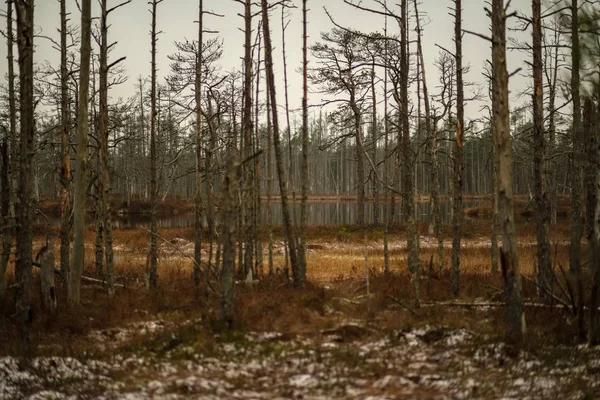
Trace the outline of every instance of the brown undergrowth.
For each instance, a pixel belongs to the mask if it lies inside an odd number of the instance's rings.
[[[348,226],[310,227],[307,259],[309,283],[306,289],[298,290],[280,273],[270,276],[265,273],[254,287],[237,284],[235,331],[276,331],[285,334],[314,335],[354,319],[371,321],[383,331],[431,324],[470,329],[498,338],[502,335],[503,308],[499,307],[479,307],[477,302],[502,302],[502,277],[490,273],[489,226],[478,221],[466,222],[461,259],[461,291],[458,300],[451,295],[448,266],[451,242],[445,239],[446,257],[443,268],[436,267],[432,276],[428,276],[428,263],[435,252],[436,240],[427,236],[425,226],[420,227],[422,251],[421,307],[416,307],[411,281],[406,268],[405,230],[401,225],[395,225],[390,232],[390,273],[383,273],[383,244],[381,228],[373,227],[363,230]],[[84,356],[98,351],[90,340],[90,332],[107,330],[145,321],[170,321],[174,328],[205,339],[207,344],[220,331],[218,295],[206,286],[195,287],[191,280],[192,263],[189,250],[193,248],[193,232],[190,228],[160,230],[161,240],[158,289],[149,291],[144,287],[148,232],[142,229],[120,229],[114,231],[115,255],[115,273],[119,286],[113,299],[109,299],[104,288],[97,285],[83,285],[81,306],[67,307],[62,283],[58,282],[59,308],[53,315],[40,311],[38,290],[33,293],[33,321],[34,341],[40,355]],[[526,310],[530,344],[570,342],[575,335],[570,315],[566,310],[537,307]],[[13,354],[17,340],[14,325],[14,303],[11,297],[11,289],[0,318],[0,354]],[[523,223],[518,226],[522,272],[534,277],[535,242],[534,226]],[[562,226],[552,231],[554,265],[567,265],[568,249],[565,239],[568,227]],[[90,228],[86,233],[86,275],[94,276],[94,232]],[[284,263],[281,233],[277,228],[274,265],[282,267]],[[525,298],[535,299],[538,291],[532,282],[524,281]],[[455,300],[475,304],[460,306],[431,303]],[[368,297],[365,276],[365,247],[369,271]],[[135,347],[136,340],[144,344],[151,338],[140,336],[127,345]],[[44,238],[37,236],[34,252],[44,244]],[[14,282],[12,260],[9,269],[9,286]],[[35,270],[34,287],[39,287],[39,279]],[[213,278],[213,285],[218,288],[218,281]]]

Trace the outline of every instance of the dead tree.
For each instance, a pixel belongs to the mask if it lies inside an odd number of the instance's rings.
[[[71,267],[69,273],[68,297],[70,304],[80,304],[80,291],[81,277],[84,265],[84,242],[86,189],[88,153],[89,120],[88,116],[89,92],[89,83],[91,44],[91,0],[82,0],[80,62],[78,111],[77,120],[77,148],[75,162],[74,200],[73,204],[74,226],[74,235]]]
[[[60,70],[61,110],[61,172],[60,215],[61,219],[60,234],[60,263],[61,277],[64,283],[68,282],[70,244],[71,216],[71,164],[69,151],[70,147],[69,136],[71,122],[70,117],[68,88],[67,41],[67,21],[66,0],[60,0],[60,19],[61,23],[60,32],[61,37],[60,42],[61,63]]]
[[[200,268],[201,264],[202,224],[203,220],[202,211],[202,159],[202,107],[201,103],[202,83],[202,70],[203,30],[203,0],[199,0],[198,41],[198,50],[196,58],[195,81],[195,101],[196,105],[195,114],[196,119],[195,146],[195,207],[194,252],[195,264],[194,262],[193,280],[196,285],[200,284],[201,273]]]
[[[454,18],[455,18],[454,32],[456,68],[456,107],[457,111],[456,120],[456,131],[454,148],[453,191],[452,233],[451,280],[452,292],[454,296],[458,296],[460,288],[460,262],[461,240],[462,208],[464,164],[463,160],[464,112],[464,96],[462,46],[462,0],[455,0]]]
[[[156,218],[156,209],[158,193],[157,180],[157,160],[156,137],[157,133],[156,80],[157,71],[156,62],[156,54],[157,34],[156,27],[157,5],[164,0],[152,0],[151,5],[151,13],[152,17],[151,26],[151,109],[150,152],[150,200],[151,206],[150,217],[151,219],[150,224],[148,282],[150,288],[156,288],[158,279],[157,240],[158,230]]]
[[[275,82],[272,52],[272,44],[270,35],[269,20],[268,13],[269,9],[267,0],[261,0],[262,10],[262,15],[265,49],[265,59],[267,86],[270,99],[273,129],[273,142],[274,146],[276,167],[279,180],[280,193],[285,233],[288,241],[289,255],[295,287],[302,287],[305,281],[305,277],[301,276],[298,266],[297,251],[297,244],[294,233],[288,205],[288,195],[286,185],[286,176],[283,164],[283,157],[280,136],[275,86]]]
[[[517,248],[514,217],[512,171],[512,154],[509,118],[508,79],[506,63],[506,12],[503,0],[493,0],[491,13],[492,25],[492,54],[493,74],[493,102],[495,102],[493,123],[497,139],[498,155],[499,159],[498,188],[499,205],[502,228],[501,264],[504,281],[504,291],[506,306],[506,340],[511,343],[519,343],[523,340],[525,333],[525,319],[523,305],[521,277]]]
[[[9,166],[8,135],[5,129],[5,135],[0,143],[0,235],[2,238],[2,247],[0,250],[0,306],[2,305],[5,297],[6,283],[6,271],[10,255],[11,247],[11,239],[9,222],[10,218],[10,201]]]
[[[536,224],[538,273],[538,282],[540,286],[540,295],[547,303],[552,300],[551,286],[552,282],[552,268],[550,258],[548,198],[548,193],[546,187],[546,142],[544,129],[542,47],[541,4],[541,0],[532,0],[532,39],[533,61],[532,65],[534,86],[533,101],[533,132],[535,144],[534,160],[535,178]]]
[[[16,293],[16,314],[19,337],[19,354],[26,356],[32,356],[31,337],[32,313],[31,306],[32,272],[32,192],[33,185],[32,172],[32,164],[34,152],[34,79],[33,75],[34,35],[34,0],[20,0],[15,3],[17,18],[17,42],[19,57],[19,89],[20,99],[19,176],[17,190],[17,196],[20,207],[15,207],[16,221],[16,249],[15,278],[17,286]]]
[[[298,252],[298,279],[302,279],[299,285],[301,287],[305,285],[306,275],[306,234],[308,218],[307,200],[308,198],[308,150],[309,141],[308,128],[308,103],[307,58],[307,0],[302,0],[303,27],[303,33],[302,37],[303,43],[302,51],[303,57],[302,65],[303,77],[302,117],[302,153],[301,176],[301,197],[300,220],[300,226]]]
[[[581,121],[580,72],[580,52],[578,4],[578,0],[572,0],[570,5],[571,13],[571,68],[571,79],[570,86],[573,106],[572,127],[572,170],[571,203],[572,214],[571,235],[569,254],[569,270],[575,291],[575,301],[577,313],[578,335],[582,338],[584,331],[583,299],[584,295],[581,271],[581,239],[583,232],[583,211],[582,206],[583,178],[582,163],[584,152],[582,144]]]

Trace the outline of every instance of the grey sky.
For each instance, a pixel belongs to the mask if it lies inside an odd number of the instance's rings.
[[[135,0],[130,4],[110,14],[111,27],[109,41],[119,41],[111,56],[115,59],[122,56],[128,57],[124,63],[129,79],[125,84],[111,91],[111,98],[130,96],[139,75],[148,76],[150,68],[149,6],[146,0]],[[168,73],[169,63],[167,55],[174,52],[173,41],[197,38],[197,26],[198,2],[194,0],[164,0],[158,7],[158,29],[163,32],[159,38],[158,51],[159,76]],[[243,51],[243,19],[237,14],[243,12],[243,6],[233,0],[204,0],[205,9],[225,16],[221,18],[208,15],[204,18],[207,29],[217,30],[224,40],[225,50],[221,64],[224,71],[240,68]],[[438,79],[433,63],[440,50],[434,44],[453,50],[453,19],[448,13],[453,2],[449,0],[421,0],[420,13],[430,22],[424,27],[423,42],[429,85],[433,86]],[[333,27],[322,7],[327,8],[338,23],[362,31],[369,32],[383,29],[384,17],[356,10],[339,0],[309,0],[309,44],[319,40],[319,32],[329,30]],[[302,79],[296,71],[301,62],[301,0],[293,0],[298,9],[290,11],[289,17],[291,21],[286,32],[291,107],[298,107],[300,103]],[[486,41],[471,35],[464,35],[464,62],[472,67],[465,80],[481,83],[484,60],[490,57],[490,44]],[[36,30],[59,41],[59,0],[37,0],[35,14]],[[484,11],[485,0],[463,0],[463,29],[489,34],[489,21]],[[282,76],[281,41],[281,11],[272,12],[271,22],[275,49],[275,65],[278,75]],[[59,55],[48,40],[40,38],[36,42],[36,61],[47,60],[58,67]],[[509,72],[523,65],[523,54],[509,53]],[[73,0],[67,0],[70,17],[74,22],[79,22],[80,16]],[[530,4],[529,0],[513,0],[512,7],[529,13]],[[511,81],[511,90],[515,92],[527,83],[524,77],[513,77]],[[479,105],[472,105],[467,109],[469,116],[475,116]],[[0,59],[6,59],[6,45],[0,47]],[[397,32],[397,26],[389,20],[389,33]],[[93,15],[99,12],[98,2],[93,0]],[[0,66],[0,72],[5,75],[7,68],[4,61]],[[369,0],[362,0],[364,6],[376,6]],[[319,101],[319,96],[313,95],[309,101],[314,103]],[[109,7],[121,3],[115,0],[109,0]],[[281,85],[277,95],[282,96],[283,90]],[[2,2],[2,11],[6,10],[6,3]],[[3,20],[2,29],[6,26]],[[391,0],[390,5],[396,2]]]

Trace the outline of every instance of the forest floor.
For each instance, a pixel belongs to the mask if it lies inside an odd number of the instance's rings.
[[[138,399],[412,399],[600,399],[600,347],[590,348],[575,341],[576,325],[569,311],[559,307],[540,307],[536,300],[536,286],[527,279],[523,282],[525,295],[532,303],[526,309],[528,337],[520,348],[503,344],[501,277],[490,273],[488,221],[466,220],[461,257],[461,293],[458,299],[451,296],[447,267],[427,277],[429,259],[435,250],[435,240],[421,230],[423,273],[420,308],[415,307],[411,281],[406,271],[405,232],[399,226],[390,235],[390,274],[383,273],[383,241],[379,229],[361,231],[348,227],[317,227],[310,229],[307,260],[309,284],[305,290],[295,290],[282,274],[260,276],[257,285],[237,284],[236,313],[233,330],[224,330],[218,317],[219,299],[209,290],[197,290],[191,282],[193,235],[192,229],[161,229],[159,287],[151,292],[143,288],[148,232],[140,228],[114,231],[117,282],[124,285],[111,300],[101,286],[83,286],[81,307],[64,307],[64,295],[59,283],[59,309],[52,315],[42,314],[34,294],[34,338],[36,357],[26,362],[14,357],[17,339],[8,303],[0,323],[0,398],[63,399],[71,398]],[[533,278],[535,247],[534,226],[522,220],[518,226],[520,258],[524,274]],[[567,265],[568,225],[560,223],[552,232],[553,256],[557,270]],[[94,276],[93,250],[94,232],[89,230],[86,243],[87,275]],[[275,231],[274,266],[284,266],[281,232]],[[365,279],[365,254],[369,270],[369,286]],[[450,260],[450,240],[446,240],[446,260]],[[43,237],[37,237],[34,251],[43,245]]]

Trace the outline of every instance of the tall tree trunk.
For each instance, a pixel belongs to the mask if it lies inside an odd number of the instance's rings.
[[[13,51],[14,47],[13,21],[12,10],[12,6],[15,0],[7,0],[7,37],[8,83],[9,119],[9,123],[10,163],[9,167],[10,179],[10,205],[13,209],[15,215],[16,213],[15,205],[16,205],[18,181],[17,177],[19,154],[19,146],[17,142],[17,126],[16,119],[17,111],[16,107],[15,84],[14,59]]]
[[[378,133],[377,116],[377,107],[375,81],[375,58],[373,55],[371,70],[371,81],[372,103],[372,122],[371,139],[372,153],[371,158],[374,166],[378,167],[377,150],[377,137]],[[374,171],[374,177],[372,180],[373,208],[373,224],[378,227],[380,223],[379,196],[379,183],[377,178],[378,174]]]
[[[112,226],[111,221],[110,194],[110,177],[108,143],[109,138],[108,121],[108,74],[109,70],[108,61],[108,25],[107,20],[108,16],[107,5],[107,0],[101,0],[101,35],[100,58],[100,109],[99,126],[100,148],[99,156],[100,158],[100,192],[102,208],[104,251],[106,274],[106,278],[108,285],[108,292],[111,298],[114,294],[114,275]]]
[[[582,203],[583,181],[582,161],[584,154],[582,142],[581,121],[580,78],[580,55],[578,5],[578,0],[571,0],[571,29],[572,51],[571,78],[571,91],[573,106],[573,116],[572,145],[573,149],[572,162],[573,169],[571,190],[572,216],[571,237],[569,255],[569,269],[575,289],[575,299],[577,314],[578,336],[583,339],[584,332],[584,317],[583,308],[584,298],[581,270],[581,240],[584,222],[583,217]]]
[[[303,33],[302,37],[303,43],[302,51],[303,55],[302,67],[303,73],[303,87],[302,110],[302,154],[301,177],[301,193],[300,224],[298,255],[298,279],[303,279],[304,281],[299,283],[299,286],[304,286],[306,278],[306,239],[308,219],[308,206],[307,208],[309,171],[308,166],[309,139],[308,130],[308,103],[307,58],[307,0],[302,0],[303,27]]]
[[[202,175],[201,166],[202,161],[201,157],[202,149],[202,119],[201,96],[201,81],[203,41],[203,0],[199,0],[198,52],[196,61],[195,82],[196,121],[195,144],[195,154],[196,158],[195,173],[195,220],[194,261],[193,280],[196,285],[200,284],[201,273],[200,269],[201,263],[202,223],[203,223],[202,208]],[[207,187],[210,186],[207,179]]]
[[[415,298],[415,304],[418,306],[420,302],[420,268],[419,239],[415,217],[414,180],[413,181],[414,170],[410,139],[408,85],[409,87],[409,50],[408,27],[408,0],[402,0],[401,5],[401,12],[402,16],[401,25],[401,30],[400,81],[400,100],[401,110],[400,114],[402,135],[402,164],[403,168],[402,177],[402,185],[404,216],[407,226],[408,268],[411,274]]]
[[[245,277],[249,270],[253,269],[254,220],[253,193],[253,180],[254,174],[253,169],[254,163],[251,159],[253,151],[252,138],[253,130],[252,107],[252,44],[251,40],[252,28],[252,19],[251,0],[246,0],[244,17],[245,25],[244,66],[244,105],[242,118],[243,130],[243,148],[242,153],[246,163],[242,166],[244,173],[244,189],[242,195],[244,199],[242,206],[244,209],[244,218],[242,222],[244,233],[244,252],[243,257],[242,276]]]
[[[68,90],[67,51],[67,16],[65,0],[60,0],[60,14],[61,26],[60,30],[61,38],[60,46],[61,52],[61,64],[60,68],[61,80],[61,156],[61,174],[60,215],[61,219],[60,232],[60,266],[61,276],[64,283],[68,282],[69,264],[71,219],[71,197],[70,193],[71,185],[71,170],[69,150],[70,146],[69,135],[71,122],[70,117]]]
[[[389,260],[389,232],[393,222],[393,215],[392,208],[390,204],[389,173],[389,133],[388,99],[388,40],[385,40],[384,45],[384,118],[384,155],[385,159],[384,164],[384,180],[386,187],[384,194],[385,211],[385,225],[383,238],[384,244],[384,273],[390,273]],[[386,14],[384,25],[384,37],[387,37],[387,16]],[[387,0],[384,0],[384,5],[387,9]]]
[[[498,185],[500,213],[502,222],[502,236],[501,263],[504,282],[504,289],[506,305],[506,338],[509,343],[521,343],[525,334],[525,319],[523,305],[521,278],[517,248],[514,219],[512,177],[512,154],[509,122],[508,75],[506,65],[506,14],[503,0],[492,0],[492,49],[493,79],[493,100],[496,104],[494,119],[494,127],[497,138],[499,165],[499,180]]]
[[[152,17],[151,28],[151,105],[150,156],[150,196],[151,210],[149,254],[150,258],[148,277],[149,286],[153,288],[157,286],[158,275],[157,266],[157,240],[158,230],[156,218],[156,205],[158,192],[157,187],[157,168],[156,141],[157,125],[156,88],[156,75],[157,71],[156,64],[156,48],[157,40],[156,21],[157,5],[163,0],[152,0],[151,4],[152,8],[151,13]]]
[[[584,179],[586,198],[585,211],[586,209],[585,220],[585,236],[588,240],[590,250],[593,245],[593,235],[595,222],[596,190],[596,176],[598,173],[598,163],[596,157],[597,127],[596,124],[597,118],[595,114],[593,99],[588,97],[585,101],[584,106],[584,124],[583,133],[584,147],[586,150],[586,164],[584,170]]]
[[[492,101],[491,132],[492,140],[491,169],[492,189],[493,193],[492,200],[492,211],[491,244],[491,270],[494,275],[498,273],[498,234],[500,230],[499,198],[498,177],[499,160],[498,151],[498,134],[496,131],[494,121],[493,119],[497,112],[496,108],[497,106],[496,102]]]
[[[552,284],[553,274],[550,257],[548,198],[548,193],[546,187],[546,142],[544,129],[543,100],[542,40],[541,11],[541,0],[532,0],[532,22],[533,32],[532,36],[534,92],[533,97],[533,120],[534,126],[533,130],[535,146],[534,160],[535,178],[536,220],[538,274],[538,281],[540,288],[540,297],[549,303],[552,299]]]
[[[595,120],[596,124],[594,134],[596,135],[595,150],[595,167],[590,167],[595,169],[596,173],[595,189],[596,199],[592,241],[591,246],[591,253],[590,262],[593,273],[592,289],[589,306],[590,310],[588,333],[588,343],[590,346],[597,345],[600,341],[600,319],[598,315],[598,308],[600,301],[600,173],[598,173],[598,167],[600,163],[600,137],[598,137],[600,126],[600,100],[598,100],[598,107]]]
[[[454,296],[458,296],[460,288],[460,262],[461,240],[462,210],[463,181],[464,169],[463,153],[464,117],[464,95],[463,78],[462,55],[462,0],[455,0],[455,7],[454,11],[455,21],[455,54],[456,60],[457,110],[456,131],[454,151],[453,186],[452,234],[453,232],[452,249],[451,280],[452,292]]]
[[[415,15],[417,27],[417,40],[418,52],[421,68],[421,78],[423,86],[423,95],[425,111],[425,126],[426,136],[430,141],[431,165],[431,208],[430,219],[432,223],[429,231],[434,234],[438,242],[436,265],[440,271],[443,263],[443,236],[441,230],[441,219],[439,207],[439,188],[437,146],[437,126],[436,119],[433,117],[433,127],[429,100],[425,66],[421,35],[421,30],[417,0],[414,0]]]
[[[221,209],[222,232],[221,237],[223,249],[222,256],[222,265],[220,279],[221,301],[221,315],[223,323],[228,330],[232,327],[234,319],[234,292],[235,286],[234,282],[236,250],[235,245],[237,227],[237,218],[238,182],[240,178],[240,168],[239,161],[234,148],[228,148],[227,170],[224,178],[223,187],[223,195]]]
[[[85,211],[88,152],[89,119],[88,114],[91,41],[91,0],[82,0],[80,65],[79,84],[79,93],[77,123],[77,147],[76,156],[73,211],[74,217],[74,235],[71,268],[69,272],[68,299],[71,304],[80,304],[80,290],[81,276],[83,271],[84,255]]]
[[[18,190],[17,194],[19,205],[16,209],[16,249],[15,278],[17,286],[16,293],[16,313],[19,338],[19,353],[24,356],[31,356],[33,352],[31,344],[31,330],[32,318],[31,301],[32,279],[32,184],[32,161],[34,153],[34,116],[33,87],[34,21],[34,0],[26,1],[16,1],[17,27],[17,41],[19,58],[20,116],[20,149]]]
[[[353,112],[355,137],[356,145],[355,143],[356,169],[356,182],[355,182],[357,193],[357,210],[356,225],[359,227],[363,227],[365,223],[364,217],[365,209],[365,182],[364,159],[363,153],[364,151],[362,137],[362,124],[361,111],[357,103],[355,95],[355,87],[352,78],[350,78],[350,85],[352,85],[350,99],[350,105]]]
[[[0,307],[2,307],[5,298],[6,282],[6,271],[10,255],[11,247],[11,235],[8,228],[9,224],[10,204],[9,163],[8,138],[6,135],[0,143],[0,225],[2,241],[2,247],[0,251]]]
[[[261,0],[262,10],[262,16],[265,46],[265,59],[267,83],[270,98],[273,128],[273,138],[277,170],[279,181],[284,226],[289,248],[289,254],[294,280],[294,287],[303,287],[306,277],[302,275],[298,266],[296,242],[294,234],[288,206],[288,200],[286,184],[286,174],[283,166],[282,153],[279,131],[279,127],[273,65],[272,46],[270,35],[268,8],[268,0]]]

